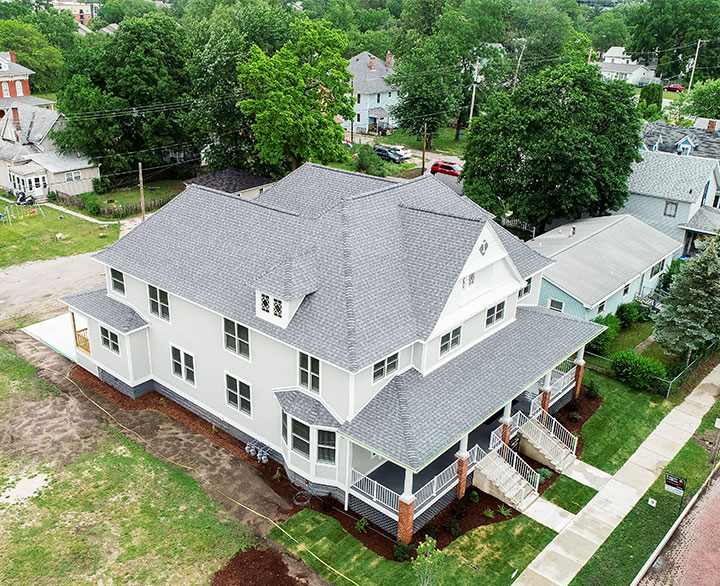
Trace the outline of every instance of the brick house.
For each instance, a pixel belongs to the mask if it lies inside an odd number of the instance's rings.
[[[31,95],[29,83],[29,76],[34,74],[34,71],[17,63],[14,51],[0,52],[0,118],[5,115],[7,109],[12,103],[19,104],[37,106],[52,106],[53,101]]]
[[[250,453],[282,463],[293,483],[335,498],[405,541],[457,495],[463,496],[468,482],[522,510],[537,497],[538,475],[509,444],[560,471],[574,458],[574,438],[549,415],[580,390],[584,347],[603,327],[537,306],[542,273],[552,263],[495,223],[488,212],[428,176],[402,183],[307,163],[252,200],[194,184],[111,247],[94,255],[105,267],[107,284],[61,298],[71,310],[78,364],[132,398],[154,389],[247,443]]]

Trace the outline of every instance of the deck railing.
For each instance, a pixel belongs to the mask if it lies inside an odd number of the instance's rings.
[[[443,494],[446,488],[452,484],[457,478],[457,458],[452,463],[421,488],[414,493],[415,497],[415,510],[418,511],[429,501],[439,494]]]
[[[351,486],[356,490],[372,500],[381,504],[395,512],[399,511],[399,494],[365,475],[359,472],[353,468],[351,472]]]
[[[90,352],[90,344],[88,334],[88,328],[80,330],[76,331],[75,332],[76,347],[83,350],[89,354]]]

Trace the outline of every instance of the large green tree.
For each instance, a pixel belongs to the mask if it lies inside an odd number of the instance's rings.
[[[700,255],[695,257],[683,265],[671,284],[669,294],[663,299],[661,311],[655,318],[654,333],[656,340],[667,352],[686,355],[688,363],[693,352],[703,349],[720,338],[720,267],[720,239],[716,236],[707,241]]]
[[[632,89],[626,82],[603,82],[596,68],[583,65],[564,64],[524,79],[512,94],[498,93],[490,99],[482,114],[473,120],[469,133],[464,171],[464,193],[497,215],[508,211],[540,228],[555,218],[577,218],[586,213],[597,215],[620,208],[628,197],[627,181],[633,161],[641,160],[638,151],[641,122],[636,115]]]
[[[325,163],[340,158],[342,151],[343,129],[334,119],[338,116],[349,120],[353,115],[351,79],[343,53],[347,44],[347,37],[340,31],[333,29],[327,21],[312,21],[301,18],[290,25],[291,40],[271,57],[266,56],[259,47],[253,46],[250,50],[247,59],[239,64],[239,78],[244,98],[240,103],[242,113],[253,117],[252,127],[257,143],[257,156],[263,163],[274,165],[279,171],[289,168],[297,168],[301,163],[312,159]]]
[[[603,52],[607,51],[612,46],[625,46],[629,39],[629,30],[621,13],[616,10],[610,10],[602,13],[592,20],[589,27],[589,35],[593,43],[593,47],[596,51]]]
[[[98,16],[91,21],[91,27],[95,30],[106,26],[111,23],[119,23],[128,18],[136,18],[152,12],[156,12],[159,10],[153,3],[146,0],[108,0],[102,4]]]
[[[699,83],[693,86],[692,90],[686,98],[683,108],[683,112],[689,115],[716,119],[720,118],[720,78]]]
[[[32,88],[39,91],[55,90],[58,72],[63,63],[63,56],[59,49],[50,45],[47,39],[36,26],[28,23],[11,20],[0,20],[0,51],[15,51],[17,62],[35,71],[35,75],[30,77],[30,83]]]

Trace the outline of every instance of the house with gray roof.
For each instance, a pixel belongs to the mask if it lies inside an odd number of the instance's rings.
[[[717,128],[717,121],[712,119],[704,119],[702,126],[685,127],[673,125],[661,120],[643,124],[641,135],[643,142],[642,150],[659,151],[682,155],[689,155],[720,160],[720,128]]]
[[[355,118],[351,121],[346,120],[341,123],[346,130],[352,128],[360,132],[379,132],[392,128],[394,124],[390,112],[390,108],[398,103],[397,90],[387,83],[387,78],[395,73],[393,69],[393,57],[389,50],[384,61],[365,51],[363,52],[350,58],[348,68],[353,77],[350,83],[353,88],[355,102],[354,106]]]
[[[252,199],[256,197],[271,186],[275,182],[271,179],[263,176],[259,176],[239,168],[233,167],[227,167],[227,168],[209,172],[194,178],[189,179],[185,181],[185,185],[196,184],[211,188],[232,195],[237,195],[247,199]]]
[[[491,214],[427,175],[404,183],[307,163],[252,200],[195,183],[112,246],[94,255],[106,270],[106,287],[62,297],[72,313],[78,364],[131,398],[154,390],[239,438],[261,462],[276,461],[299,487],[309,485],[316,494],[328,494],[405,541],[457,495],[462,496],[469,482],[522,510],[537,496],[538,475],[509,444],[521,436],[518,449],[560,471],[574,460],[575,438],[561,427],[550,414],[580,390],[584,346],[603,330],[603,326],[537,306],[543,274],[553,263],[495,223]]]
[[[15,51],[4,51],[0,53],[0,119],[5,113],[11,104],[18,104],[51,107],[54,103],[53,101],[31,95],[29,83],[29,77],[36,72],[16,62]]]
[[[707,230],[708,219],[715,216],[714,211],[704,210],[700,213],[701,208],[720,209],[720,195],[717,190],[720,179],[720,164],[717,160],[695,156],[682,156],[659,151],[641,150],[643,162],[633,164],[633,170],[628,180],[629,197],[623,208],[614,213],[631,215],[683,244],[681,252],[686,255],[694,252],[696,238],[708,234],[692,228],[701,225]],[[716,224],[715,231],[720,227]]]
[[[662,274],[682,248],[680,243],[628,214],[582,219],[553,229],[528,242],[530,248],[552,259],[555,263],[543,272],[539,302],[540,306],[590,320],[602,315],[614,313],[621,304],[627,303],[655,289]]]

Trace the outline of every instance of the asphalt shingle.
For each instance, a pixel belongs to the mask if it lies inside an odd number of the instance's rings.
[[[290,415],[310,425],[314,425],[326,427],[336,428],[341,424],[323,405],[320,401],[310,396],[301,390],[290,390],[276,391],[274,394],[284,411]]]
[[[136,330],[147,325],[146,321],[131,307],[107,295],[106,287],[103,285],[62,297],[60,301],[64,302],[71,308],[96,319],[117,332],[126,333]]]

